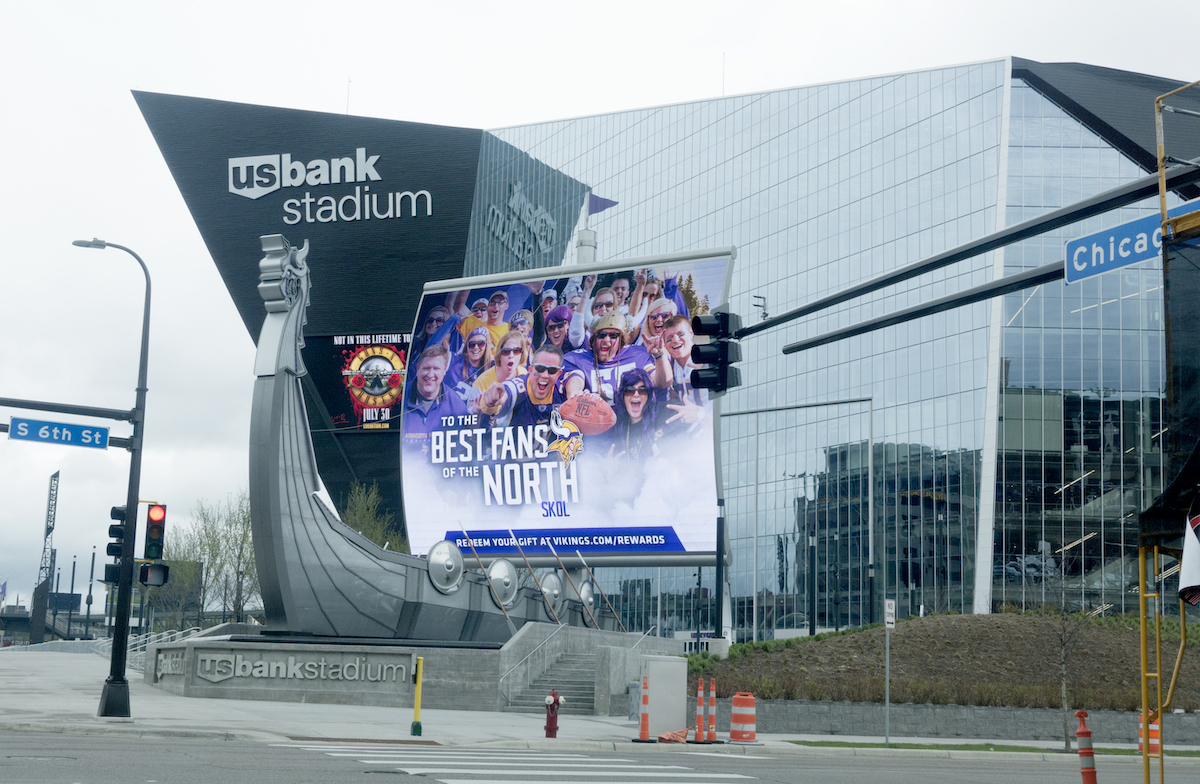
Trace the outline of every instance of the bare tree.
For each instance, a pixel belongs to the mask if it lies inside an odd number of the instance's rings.
[[[1082,641],[1088,624],[1088,616],[1082,612],[1069,612],[1063,607],[1056,607],[1047,603],[1040,611],[1046,629],[1058,653],[1060,690],[1063,723],[1064,751],[1071,752],[1071,719],[1072,713],[1068,697],[1068,683],[1070,671],[1074,656]]]
[[[227,499],[223,507],[220,524],[220,531],[225,561],[221,577],[223,608],[231,611],[235,622],[245,621],[245,609],[260,595],[253,545],[249,494],[242,490],[237,496]]]
[[[196,560],[192,560],[192,554],[184,552],[182,542],[172,547],[167,547],[164,551],[164,561],[169,567],[169,579],[165,585],[152,588],[146,588],[149,608],[164,615],[162,629],[168,628],[183,629],[187,624],[186,617],[189,612],[199,613],[201,608],[200,593],[203,564]],[[185,538],[177,534],[174,539],[181,540]]]

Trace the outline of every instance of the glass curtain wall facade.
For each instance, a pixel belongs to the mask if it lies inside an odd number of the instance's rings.
[[[993,601],[1025,608],[1050,602],[1074,608],[1110,608],[1115,612],[1136,612],[1138,596],[1127,589],[1136,581],[1138,513],[1162,492],[1164,471],[1165,393],[1161,262],[1153,260],[1067,286],[1060,282],[1004,297],[1001,360],[1000,427],[993,572]],[[1007,182],[1007,223],[1016,223],[1146,175],[1144,170],[1020,79],[1012,80]],[[1007,248],[1004,267],[1007,274],[1061,260],[1065,240],[1159,211],[1156,198]]]
[[[1069,288],[1056,284],[928,317],[791,356],[780,354],[783,345],[988,282],[995,275],[1060,259],[1063,239],[1140,213],[1133,208],[936,271],[743,341],[742,384],[723,399],[721,456],[732,565],[727,574],[736,639],[765,639],[807,633],[810,617],[821,630],[882,620],[882,598],[897,598],[899,613],[966,612],[1007,602],[1029,605],[1068,595],[1090,604],[1120,596],[1122,586],[1108,588],[1106,568],[1137,546],[1127,513],[1157,492],[1162,478],[1155,438],[1162,421],[1161,273],[1142,267]],[[996,61],[493,130],[495,136],[619,204],[583,220],[597,233],[599,258],[612,259],[727,245],[738,247],[730,305],[750,324],[1143,174],[1139,168],[1025,84],[1012,78],[1009,60]],[[631,628],[668,634],[713,628],[714,568],[608,569],[598,577]],[[493,175],[521,181],[520,161]],[[502,271],[491,264],[465,270],[470,275]]]

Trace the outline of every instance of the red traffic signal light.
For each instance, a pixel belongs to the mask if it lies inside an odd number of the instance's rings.
[[[150,504],[147,510],[143,557],[150,560],[157,560],[162,558],[165,529],[166,513],[166,506],[161,504]]]

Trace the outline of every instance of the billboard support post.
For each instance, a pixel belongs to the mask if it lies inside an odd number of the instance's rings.
[[[133,581],[136,529],[136,512],[138,505],[147,383],[149,333],[151,298],[151,281],[148,269],[138,254],[126,247],[98,239],[73,241],[75,246],[102,249],[110,247],[124,251],[133,257],[141,267],[145,278],[144,300],[138,378],[132,421],[133,430],[129,447],[131,458],[126,504],[129,516],[123,541],[119,575],[117,604],[115,610],[110,672],[103,689],[97,716],[130,718],[129,685],[125,675]]]
[[[571,576],[569,571],[563,563],[556,551],[552,543],[548,542],[551,551],[562,569],[565,576],[579,599],[584,610],[592,622],[593,628],[598,629],[602,628],[597,623],[595,618]]]
[[[576,553],[588,574],[591,579],[593,587],[598,591],[613,614],[623,633],[627,633],[628,631],[621,620],[619,615],[598,583],[597,579],[585,560],[581,552],[577,550]]]
[[[509,533],[529,572],[534,581],[538,591],[542,597],[551,616],[558,625],[562,623],[545,593],[540,583],[532,566],[525,555],[514,532],[510,528]]]
[[[471,539],[465,528],[460,522],[460,526],[476,560],[482,572],[494,599],[497,605],[501,609],[511,634],[515,637],[517,630],[507,612],[504,603],[492,583],[492,578],[479,556]]]

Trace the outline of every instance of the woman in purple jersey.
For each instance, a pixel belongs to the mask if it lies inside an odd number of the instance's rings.
[[[478,327],[470,333],[460,353],[453,356],[444,382],[468,403],[479,394],[472,385],[489,366],[488,357],[492,355],[491,334],[485,327]]]

